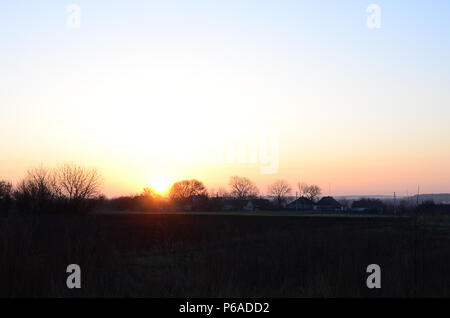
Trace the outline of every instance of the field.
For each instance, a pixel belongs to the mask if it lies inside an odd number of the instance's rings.
[[[137,214],[97,215],[86,217],[67,217],[45,216],[30,218],[12,217],[0,220],[0,296],[15,297],[272,297],[450,297],[450,225],[447,219],[423,219],[383,217],[321,215],[313,216],[288,213],[282,216],[272,212],[264,215],[210,213],[200,214]],[[80,264],[82,271],[82,289],[70,291],[66,286],[66,268],[68,264]],[[380,264],[382,271],[382,289],[370,291],[366,286],[368,264]]]

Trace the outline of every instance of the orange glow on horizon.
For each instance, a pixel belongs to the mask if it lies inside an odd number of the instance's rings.
[[[155,190],[159,195],[166,195],[168,192],[172,183],[168,177],[160,176],[156,176],[158,177],[154,177],[150,183],[151,188]]]

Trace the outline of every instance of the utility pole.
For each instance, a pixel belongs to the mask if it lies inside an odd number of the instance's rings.
[[[397,213],[397,207],[396,196],[396,192],[394,192],[394,214],[396,217]]]
[[[420,189],[420,185],[418,185],[418,189],[416,203],[417,205],[415,209],[414,216],[414,297],[417,297],[417,293],[418,275],[418,237],[417,233],[418,223],[418,215],[419,203]]]
[[[418,207],[419,204],[419,200],[420,192],[420,185],[418,185],[417,201],[417,203],[416,201]]]

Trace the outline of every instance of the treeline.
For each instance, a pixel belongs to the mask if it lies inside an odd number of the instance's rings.
[[[88,213],[95,208],[111,211],[157,212],[166,211],[231,211],[254,210],[281,210],[294,198],[306,198],[312,202],[317,202],[322,192],[319,186],[298,182],[295,192],[287,181],[281,180],[276,181],[268,187],[266,192],[271,199],[262,196],[260,191],[254,182],[247,178],[236,176],[231,177],[227,188],[223,187],[208,190],[201,181],[194,179],[175,182],[171,187],[167,196],[163,196],[148,186],[141,193],[107,200],[101,192],[102,178],[96,169],[92,169],[72,164],[65,164],[53,169],[41,167],[28,170],[25,177],[14,186],[10,182],[0,181],[0,215],[6,215],[13,210],[19,213],[35,215],[44,214],[77,214]],[[338,202],[343,207],[342,212],[389,214],[405,215],[415,213],[419,210],[425,211],[429,214],[441,214],[450,212],[448,206],[435,204],[431,201],[420,204],[411,204],[411,200],[400,200],[394,205],[392,201],[382,201],[378,199],[370,199],[348,200],[342,199]]]
[[[175,182],[171,187],[167,196],[162,196],[150,187],[144,189],[141,193],[107,200],[101,192],[102,178],[96,169],[91,169],[73,164],[65,164],[53,169],[41,167],[28,170],[25,177],[14,186],[9,182],[0,180],[0,213],[6,215],[12,210],[21,213],[36,215],[43,214],[86,213],[92,211],[94,207],[123,211],[141,211],[145,212],[169,210],[181,210],[185,211],[200,210],[204,211],[231,210],[243,210],[251,199],[255,206],[251,209],[261,209],[268,210],[282,208],[292,193],[292,188],[286,181],[280,180],[269,186],[267,192],[275,200],[268,200],[261,197],[261,193],[257,186],[248,178],[235,176],[231,177],[227,188],[212,189],[208,190],[201,181],[194,179]],[[313,200],[319,196],[321,192],[319,186],[299,183],[297,194],[308,197]]]
[[[292,198],[292,194],[299,196],[303,196],[313,201],[317,200],[321,193],[321,189],[316,185],[309,185],[305,183],[298,183],[298,189],[294,194],[292,188],[287,181],[281,180],[276,181],[268,187],[266,192],[271,199],[267,199],[258,188],[254,182],[245,177],[234,176],[230,178],[227,188],[223,187],[216,189],[207,189],[201,181],[195,179],[176,182],[171,186],[167,197],[163,197],[151,188],[145,188],[142,193],[130,196],[125,196],[105,201],[109,210],[150,212],[167,210],[174,211],[231,211],[254,210],[278,210],[283,209],[285,205]]]
[[[171,186],[167,196],[162,196],[151,188],[145,188],[142,193],[130,196],[124,196],[106,201],[106,207],[113,210],[126,211],[133,211],[152,212],[169,210],[174,211],[218,211],[226,209],[229,210],[242,210],[249,200],[264,200],[259,197],[260,192],[256,185],[248,178],[235,176],[230,178],[229,189],[221,188],[216,191],[215,189],[208,190],[204,184],[200,181],[195,179],[178,181]]]
[[[353,200],[342,199],[338,202],[344,207],[344,211],[350,211],[356,213],[378,214],[401,215],[414,215],[418,214],[425,215],[450,215],[450,205],[448,204],[437,203],[431,200],[421,202],[407,198],[398,199],[397,202],[392,199],[385,199],[385,200],[370,198],[359,198],[361,199]]]
[[[97,202],[103,199],[101,192],[102,178],[96,169],[91,169],[72,164],[65,164],[53,169],[49,169],[41,167],[28,170],[26,176],[14,187],[10,182],[0,181],[0,213],[4,215],[9,213],[13,207],[18,213],[37,214],[68,213],[85,213],[91,211]]]

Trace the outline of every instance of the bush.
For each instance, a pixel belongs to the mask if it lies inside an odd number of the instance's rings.
[[[95,169],[87,169],[79,166],[66,164],[57,169],[34,168],[28,171],[26,176],[18,185],[13,195],[17,206],[18,211],[30,214],[67,213],[72,213],[89,212],[98,202],[100,197],[100,188],[102,181],[101,177]]]
[[[19,211],[34,214],[40,214],[46,212],[54,211],[56,199],[58,198],[58,190],[54,176],[50,171],[43,168],[38,168],[34,169],[28,170],[27,175],[22,181],[20,181],[14,193],[14,198],[16,201],[17,207]]]
[[[8,182],[4,181],[0,181],[0,216],[5,215],[7,215],[11,207],[12,201],[12,184]]]

